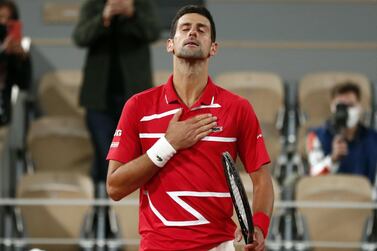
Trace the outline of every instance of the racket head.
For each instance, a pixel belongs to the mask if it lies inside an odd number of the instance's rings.
[[[226,179],[229,189],[230,193],[236,213],[244,239],[246,244],[252,243],[253,241],[254,228],[252,220],[252,214],[249,202],[247,196],[246,192],[237,169],[231,156],[228,152],[224,152],[222,156],[224,171]]]

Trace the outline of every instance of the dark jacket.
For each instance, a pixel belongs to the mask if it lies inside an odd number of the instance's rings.
[[[0,84],[0,126],[6,124],[10,122],[12,113],[11,108],[11,94],[12,88],[15,84],[22,90],[27,91],[31,84],[31,73],[32,75],[31,61],[29,55],[24,58],[16,55],[10,55],[3,52],[0,55],[0,82],[5,82]]]
[[[117,48],[116,59],[121,73],[123,96],[127,98],[136,93],[146,89],[152,86],[152,79],[149,44],[159,38],[159,24],[153,3],[153,0],[135,0],[135,15],[131,18],[120,16],[116,17],[117,27],[115,37],[112,33],[111,27],[104,27],[102,19],[102,14],[105,4],[105,0],[87,0],[82,6],[79,20],[73,32],[73,40],[79,46],[88,48],[84,70],[84,75],[83,84],[80,97],[80,104],[87,108],[98,110],[103,110],[107,109],[108,99],[108,88],[111,70],[110,67],[111,60],[110,51],[111,46],[115,43]]]
[[[375,178],[376,174],[377,158],[377,132],[360,124],[356,133],[355,137],[351,142],[347,142],[348,148],[348,153],[345,157],[340,160],[339,165],[338,173],[343,173],[363,175],[367,177],[373,185]],[[332,151],[332,143],[334,136],[335,138],[334,130],[328,121],[323,126],[316,128],[312,129],[316,134],[321,144],[325,156],[330,155]]]

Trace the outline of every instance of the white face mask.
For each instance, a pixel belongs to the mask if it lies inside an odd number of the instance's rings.
[[[358,123],[360,118],[361,110],[360,106],[353,106],[346,109],[348,110],[348,114],[347,123],[346,121],[347,128],[351,128],[355,127]]]

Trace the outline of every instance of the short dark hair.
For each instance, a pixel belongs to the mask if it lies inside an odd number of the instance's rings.
[[[177,23],[179,19],[180,18],[184,15],[186,14],[195,13],[201,15],[205,17],[209,20],[211,27],[210,26],[211,34],[211,38],[212,42],[216,42],[216,29],[214,21],[212,16],[208,9],[206,7],[199,5],[187,5],[178,10],[178,11],[172,21],[170,29],[170,38],[174,38],[176,31],[177,27]]]
[[[331,93],[331,97],[332,99],[339,95],[345,94],[348,93],[354,93],[359,101],[360,101],[361,97],[361,92],[360,88],[356,83],[349,81],[336,85],[332,90]]]
[[[11,13],[10,19],[13,20],[19,20],[19,13],[18,9],[16,5],[13,1],[9,0],[4,0],[6,1],[0,1],[0,8],[4,8],[4,7],[9,9]]]

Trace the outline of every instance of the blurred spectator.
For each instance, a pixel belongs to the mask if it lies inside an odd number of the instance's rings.
[[[86,122],[92,137],[96,157],[92,174],[95,181],[106,181],[107,165],[106,156],[124,104],[127,99],[134,94],[152,86],[152,76],[149,45],[158,39],[160,31],[153,0],[88,0],[82,6],[79,20],[73,32],[73,40],[78,46],[88,48],[84,70],[84,78],[80,98],[80,104],[86,108]]]
[[[375,177],[377,161],[377,132],[363,125],[360,121],[362,113],[362,108],[360,103],[361,95],[359,87],[353,83],[348,82],[337,86],[333,89],[331,95],[332,99],[331,106],[331,110],[332,114],[330,119],[326,121],[324,125],[310,131],[307,137],[307,150],[310,167],[310,175],[316,175],[330,173],[345,173],[363,175],[368,178],[373,184]]]
[[[17,7],[12,1],[2,1],[0,4],[0,40],[1,44],[0,53],[0,125],[8,124],[11,116],[11,91],[13,85],[18,85],[22,89],[26,89],[30,86],[31,76],[31,65],[29,53],[23,48],[21,43],[22,39],[22,24],[19,19],[19,15]]]

